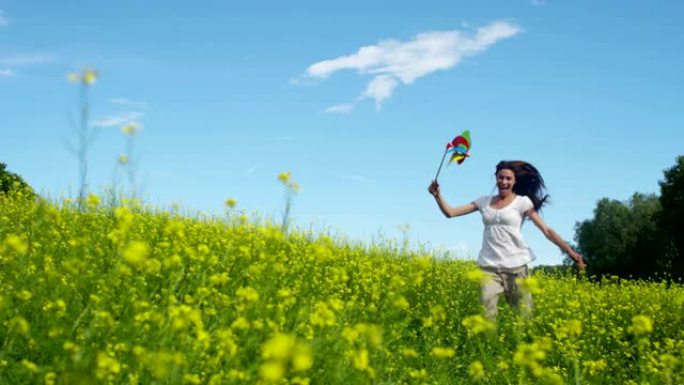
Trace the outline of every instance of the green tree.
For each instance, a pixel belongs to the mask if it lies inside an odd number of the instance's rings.
[[[664,270],[661,257],[664,249],[664,235],[659,231],[658,222],[661,209],[660,202],[657,196],[653,194],[648,195],[635,193],[628,202],[624,202],[604,198],[599,201],[594,211],[594,218],[577,223],[575,228],[576,232],[575,237],[579,250],[587,260],[589,274],[642,278],[651,277]]]
[[[7,193],[14,190],[19,189],[25,189],[29,191],[33,194],[33,191],[29,185],[18,175],[6,169],[6,164],[0,162],[0,193]]]
[[[670,268],[672,275],[678,277],[684,277],[684,155],[677,157],[675,165],[664,171],[664,180],[659,182],[661,190],[660,203],[663,209],[660,217],[659,224],[662,231],[667,237],[668,242],[664,257]]]

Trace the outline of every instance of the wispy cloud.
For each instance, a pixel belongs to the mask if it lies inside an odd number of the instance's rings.
[[[117,98],[110,98],[109,102],[118,106],[124,107],[128,110],[99,119],[90,122],[91,126],[96,127],[111,127],[120,126],[140,120],[145,114],[145,113],[139,110],[147,110],[149,107],[146,102],[136,101],[126,98],[119,97]]]
[[[0,10],[0,27],[7,26],[8,24],[8,19],[6,18],[3,10]]]
[[[50,62],[54,60],[54,56],[47,54],[21,54],[17,55],[5,56],[0,56],[0,65],[9,66],[21,66],[26,65],[41,64]]]
[[[355,175],[348,175],[344,174],[346,175],[340,175],[340,177],[349,181],[365,184],[372,184],[376,183],[376,181],[372,179],[367,178],[363,176]]]
[[[436,71],[451,69],[465,58],[482,52],[498,41],[518,34],[522,30],[517,25],[502,21],[497,21],[478,29],[470,34],[459,30],[427,32],[418,34],[411,40],[403,42],[392,39],[384,40],[375,45],[360,47],[356,53],[314,63],[307,68],[303,78],[322,80],[341,70],[356,70],[359,74],[373,76],[366,88],[357,100],[369,98],[374,99],[379,109],[383,101],[389,98],[399,84],[410,84],[422,77]]]
[[[323,111],[326,113],[347,113],[351,112],[354,108],[354,104],[338,104],[340,105],[335,105],[328,107]]]
[[[257,169],[257,165],[255,164],[253,165],[252,165],[246,170],[244,171],[245,175],[250,176],[254,175]]]
[[[149,109],[149,106],[145,102],[130,100],[132,99],[122,98],[110,98],[110,103],[126,107],[145,110]]]
[[[96,127],[107,127],[120,126],[138,120],[145,115],[141,112],[134,111],[132,112],[127,112],[117,115],[111,116],[96,120],[90,122],[91,126]]]
[[[0,56],[0,66],[5,67],[0,69],[0,77],[10,77],[15,76],[15,69],[12,67],[21,67],[44,64],[54,61],[54,56],[47,54],[16,54],[12,55]],[[2,12],[0,9],[0,26],[3,26],[2,21],[3,19]],[[4,22],[7,23],[6,18]]]

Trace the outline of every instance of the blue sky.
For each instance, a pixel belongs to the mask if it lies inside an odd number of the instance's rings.
[[[445,143],[467,128],[473,137],[472,156],[462,165],[445,168],[440,176],[443,194],[453,206],[493,192],[495,163],[503,159],[526,159],[538,167],[545,178],[553,203],[542,211],[545,221],[566,239],[573,239],[575,222],[590,218],[596,203],[602,197],[625,200],[635,192],[659,192],[658,181],[684,149],[683,111],[684,3],[671,1],[632,2],[612,1],[425,1],[419,2],[187,1],[0,1],[0,159],[42,193],[53,197],[74,196],[78,190],[78,166],[66,143],[76,137],[68,116],[75,114],[78,87],[66,80],[68,74],[88,67],[98,69],[100,77],[90,90],[92,124],[97,136],[91,147],[89,182],[93,192],[125,177],[116,171],[117,157],[126,149],[121,125],[132,119],[143,125],[133,154],[146,201],[163,207],[176,202],[191,210],[222,214],[225,199],[234,197],[239,209],[279,219],[285,198],[276,175],[288,170],[303,188],[293,201],[293,217],[298,226],[326,230],[362,241],[403,236],[400,227],[407,227],[411,243],[443,248],[474,259],[481,243],[480,215],[445,220],[426,189],[435,174]],[[561,253],[528,222],[522,231],[543,265],[561,263]]]

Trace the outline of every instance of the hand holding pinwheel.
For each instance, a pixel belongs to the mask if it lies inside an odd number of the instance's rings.
[[[450,164],[455,161],[460,165],[465,159],[470,156],[469,152],[471,145],[471,141],[470,134],[469,130],[465,130],[462,134],[454,138],[451,142],[447,143],[446,148],[435,177],[434,180],[437,181],[437,178],[441,170],[443,163],[447,153],[451,152],[452,154],[448,164]]]

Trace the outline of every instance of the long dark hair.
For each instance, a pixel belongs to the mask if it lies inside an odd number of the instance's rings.
[[[513,188],[513,192],[518,195],[527,196],[532,202],[536,211],[540,211],[542,207],[546,204],[549,196],[546,192],[546,187],[543,179],[539,171],[531,164],[527,162],[518,160],[512,161],[500,161],[497,165],[495,175],[502,169],[508,169],[514,172],[516,182]]]

